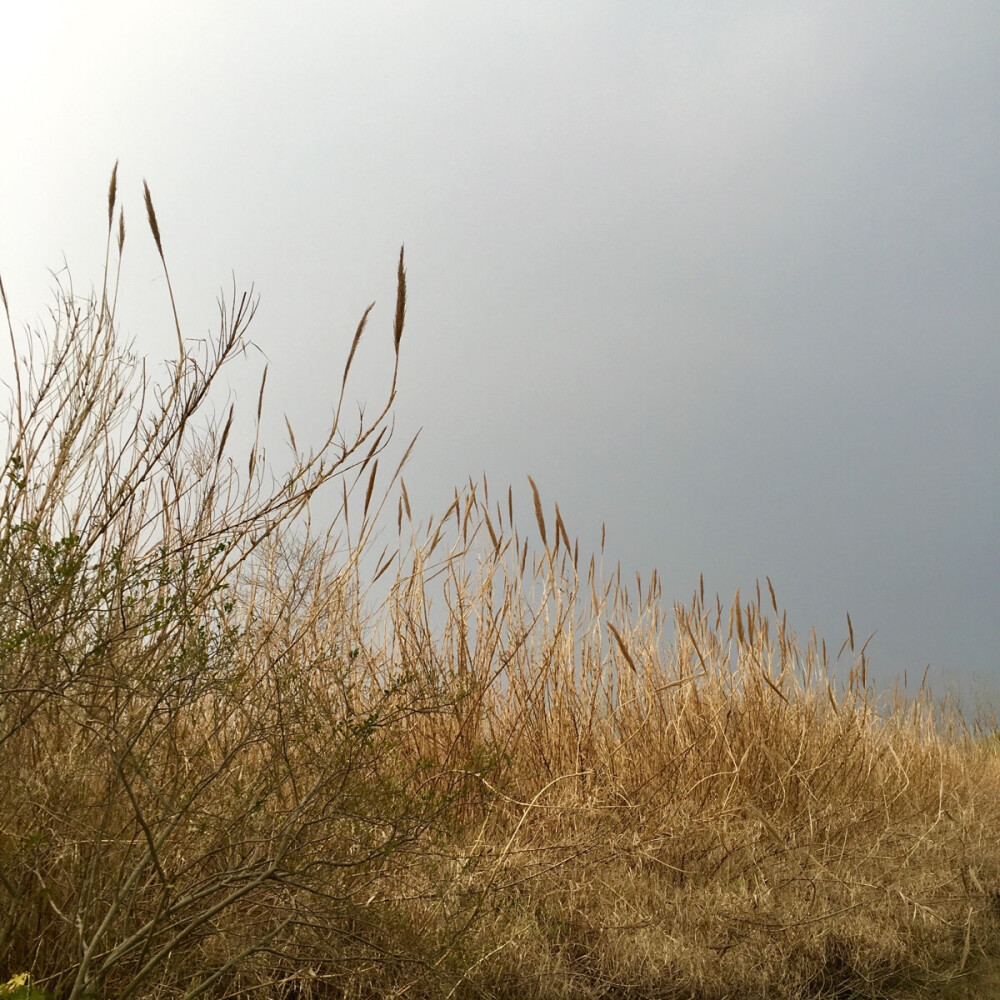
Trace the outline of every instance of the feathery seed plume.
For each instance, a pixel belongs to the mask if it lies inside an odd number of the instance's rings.
[[[145,200],[149,223],[157,249],[162,259],[163,253],[159,229],[150,193],[147,182],[144,179],[143,183]]]
[[[113,222],[113,212],[116,200],[118,160],[116,160],[111,176],[108,195],[108,208],[109,230]]]
[[[402,334],[405,316],[406,298],[406,281],[404,265],[404,248],[401,247],[398,266],[397,297],[394,331],[394,344],[395,350],[398,356],[399,347]]]

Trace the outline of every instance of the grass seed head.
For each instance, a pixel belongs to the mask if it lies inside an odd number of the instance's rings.
[[[399,258],[397,277],[397,296],[394,329],[394,347],[398,356],[398,353],[405,319],[406,299],[406,277],[404,265],[404,248],[401,247]]]
[[[163,259],[163,253],[160,234],[157,220],[149,188],[147,183],[144,179],[143,184],[145,201],[149,223],[158,252]]]
[[[108,194],[108,220],[109,230],[113,222],[113,213],[116,201],[117,185],[117,179],[118,161],[116,161],[111,175]]]

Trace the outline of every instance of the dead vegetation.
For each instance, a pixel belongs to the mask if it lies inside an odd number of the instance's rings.
[[[942,725],[926,690],[886,708],[868,683],[866,654],[851,634],[842,652],[855,666],[838,681],[822,645],[799,646],[769,585],[725,609],[700,590],[668,617],[656,578],[629,587],[578,551],[557,508],[549,515],[533,480],[532,541],[516,527],[513,497],[470,482],[441,517],[418,527],[399,471],[384,475],[397,373],[375,418],[345,432],[340,419],[353,359],[372,307],[365,311],[349,350],[332,427],[320,448],[296,452],[291,468],[274,476],[258,442],[239,458],[229,452],[234,409],[218,422],[203,418],[222,369],[244,349],[255,302],[246,294],[222,305],[218,337],[196,356],[177,325],[178,357],[159,384],[116,333],[116,278],[84,301],[64,287],[50,329],[14,346],[0,543],[0,979],[30,970],[35,986],[59,997],[253,997],[782,998],[915,996],[970,969],[996,932],[1000,906],[1000,756]],[[113,174],[108,204],[108,263],[120,262],[125,232]],[[309,518],[311,498],[324,487],[341,498],[338,516],[318,530]],[[398,368],[407,290],[401,253],[392,339]],[[375,522],[387,522],[391,494],[399,545],[375,552]],[[146,187],[147,218],[162,258],[160,228]],[[371,606],[374,583],[389,580],[388,597]],[[266,370],[253,419],[263,421]]]

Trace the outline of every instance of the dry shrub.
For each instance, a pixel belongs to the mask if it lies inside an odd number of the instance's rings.
[[[797,997],[894,996],[974,967],[995,929],[1000,872],[1000,755],[944,728],[927,691],[882,703],[868,682],[866,650],[845,642],[853,668],[840,677],[815,639],[801,649],[770,588],[725,610],[700,590],[673,614],[671,643],[657,577],[631,588],[581,559],[557,506],[550,520],[532,479],[535,547],[516,528],[512,491],[496,503],[485,480],[458,493],[445,515],[417,529],[400,473],[376,480],[389,437],[397,376],[375,418],[345,434],[340,412],[368,308],[350,346],[332,428],[321,448],[295,454],[291,470],[273,478],[257,443],[238,461],[227,451],[235,410],[219,423],[201,419],[222,369],[244,350],[254,300],[234,295],[216,338],[196,357],[177,328],[179,357],[159,385],[116,334],[114,281],[98,295],[82,301],[62,288],[50,335],[36,334],[15,364],[0,529],[0,978],[31,970],[33,983],[61,997]],[[388,496],[398,484],[398,546],[375,553],[375,528]],[[310,498],[335,482],[342,498],[338,517],[318,531],[310,518]],[[108,258],[125,243],[114,174],[109,195]],[[402,254],[392,335],[397,367],[406,303]],[[162,258],[162,234],[146,187],[146,215]],[[266,370],[255,410],[259,441]]]

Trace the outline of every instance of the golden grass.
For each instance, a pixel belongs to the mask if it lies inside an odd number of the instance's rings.
[[[849,622],[847,676],[836,676],[816,640],[800,648],[770,587],[725,609],[699,589],[688,604],[664,611],[657,577],[630,587],[579,555],[557,506],[548,525],[539,487],[529,478],[538,544],[518,533],[511,490],[497,503],[485,481],[465,487],[442,517],[417,528],[400,474],[377,479],[388,441],[405,307],[405,273],[401,253],[392,337],[396,358],[390,390],[375,420],[345,432],[340,409],[370,306],[356,329],[326,445],[297,457],[272,486],[259,442],[237,461],[228,452],[235,410],[219,425],[199,421],[221,369],[242,350],[255,303],[246,295],[223,307],[219,337],[199,359],[181,342],[173,377],[158,387],[116,336],[114,286],[82,304],[66,289],[52,334],[33,338],[15,366],[0,533],[0,982],[21,972],[58,997],[238,997],[783,998],[920,996],[969,972],[989,949],[1000,915],[1000,756],[936,712],[928,691],[880,702]],[[342,499],[338,519],[320,530],[309,519],[311,497],[334,481]],[[396,490],[398,543],[377,554],[374,530]],[[117,193],[117,167],[109,191],[109,255]],[[162,257],[152,198],[144,185],[148,219]],[[255,415],[262,420],[265,370]]]

